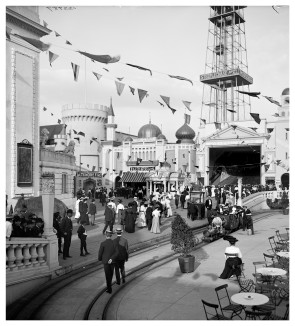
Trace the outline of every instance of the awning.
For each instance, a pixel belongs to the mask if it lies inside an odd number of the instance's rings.
[[[146,182],[146,179],[147,173],[141,172],[134,173],[130,172],[123,172],[123,175],[121,179],[121,182],[128,182],[141,183]]]

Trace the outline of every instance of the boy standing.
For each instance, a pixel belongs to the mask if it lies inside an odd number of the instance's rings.
[[[87,223],[84,221],[82,221],[81,220],[80,225],[77,231],[79,239],[80,239],[80,256],[84,256],[90,254],[87,250],[87,243],[86,245],[87,234],[86,230],[84,226]],[[83,254],[83,253],[83,248],[85,252],[85,254]]]

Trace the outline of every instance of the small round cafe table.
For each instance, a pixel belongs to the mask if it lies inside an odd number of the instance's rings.
[[[269,301],[269,298],[265,295],[259,293],[247,292],[242,292],[240,293],[235,294],[231,297],[231,301],[235,303],[235,304],[239,304],[245,306],[257,306],[265,304]]]
[[[273,277],[286,275],[287,272],[285,270],[278,268],[266,267],[261,268],[257,269],[257,273],[267,276],[273,276]]]
[[[289,259],[289,252],[279,251],[281,252],[277,252],[276,255],[283,258]]]

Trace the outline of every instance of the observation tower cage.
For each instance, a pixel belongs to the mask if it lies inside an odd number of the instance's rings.
[[[208,123],[225,123],[233,121],[241,121],[250,120],[251,104],[249,95],[239,93],[238,91],[249,92],[249,85],[253,84],[253,79],[248,73],[248,66],[245,27],[244,10],[245,6],[210,6],[210,12],[207,45],[205,69],[205,74],[200,76],[200,80],[203,84],[203,90],[201,114],[200,127],[204,127]]]

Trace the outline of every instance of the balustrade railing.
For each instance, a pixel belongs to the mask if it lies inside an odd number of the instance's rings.
[[[30,270],[36,267],[43,266],[47,264],[46,254],[46,250],[49,243],[49,240],[41,238],[11,238],[11,240],[6,240],[6,271],[7,273],[20,270]]]

